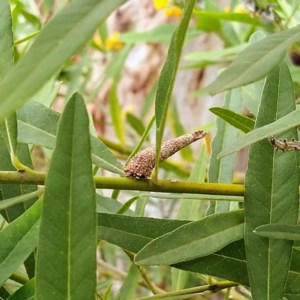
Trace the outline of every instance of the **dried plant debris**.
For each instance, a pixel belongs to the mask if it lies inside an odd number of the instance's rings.
[[[155,147],[150,147],[141,151],[135,155],[124,169],[124,172],[127,177],[132,177],[140,179],[149,177],[152,171],[155,166]],[[161,149],[160,158],[160,162],[165,160],[183,148],[198,140],[203,138],[206,134],[206,132],[201,130],[195,132],[191,134],[187,134],[167,141],[162,144]]]
[[[283,152],[292,151],[299,151],[300,149],[300,141],[295,141],[297,140],[293,139],[290,141],[289,141],[286,139],[280,140],[282,139],[274,139],[276,138],[272,136],[268,138],[268,139],[273,146],[274,146],[276,150],[282,150]]]

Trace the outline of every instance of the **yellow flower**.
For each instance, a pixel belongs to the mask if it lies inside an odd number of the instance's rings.
[[[180,7],[176,6],[171,6],[173,7],[165,8],[164,10],[164,14],[165,12],[166,16],[171,17],[180,17],[182,15],[183,11]]]
[[[165,8],[168,5],[169,1],[170,0],[153,0],[154,7],[157,11],[158,10]]]
[[[124,44],[123,43],[120,39],[120,33],[118,32],[114,32],[111,36],[106,39],[106,49],[109,50],[114,51],[118,51],[122,48]]]
[[[231,11],[231,10],[230,6],[225,6],[224,9],[225,14],[226,13],[230,13]]]
[[[104,44],[102,39],[100,35],[98,34],[96,34],[93,39],[94,44],[100,49],[104,49]]]
[[[240,14],[245,13],[243,14],[247,13],[247,11],[243,5],[239,5],[235,8],[235,12],[238,13],[242,13]]]

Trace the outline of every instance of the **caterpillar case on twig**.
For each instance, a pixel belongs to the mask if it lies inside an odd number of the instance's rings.
[[[279,139],[275,139],[275,137],[274,136],[270,136],[268,139],[273,146],[274,146],[276,150],[282,150],[283,152],[294,151],[299,151],[300,149],[300,141],[295,141],[297,140],[293,139],[290,141],[289,141],[286,139],[283,140]]]
[[[154,147],[148,147],[135,155],[124,169],[124,172],[127,177],[132,177],[140,179],[149,177],[155,165],[155,155],[156,151]],[[161,149],[160,158],[160,162],[165,160],[183,148],[198,140],[203,138],[206,134],[206,132],[201,130],[195,132],[191,134],[187,134],[167,141],[162,144]]]

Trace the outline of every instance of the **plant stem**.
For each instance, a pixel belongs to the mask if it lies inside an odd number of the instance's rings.
[[[210,291],[214,293],[215,293],[223,289],[229,288],[232,287],[236,286],[239,284],[233,282],[227,281],[221,281],[211,285],[206,285],[198,287],[191,288],[179,290],[180,291],[169,292],[162,294],[147,297],[137,298],[134,300],[143,300],[162,299],[166,298],[173,299],[170,297],[175,297],[187,295],[191,295],[201,293],[206,291]]]
[[[120,280],[124,280],[128,275],[127,273],[122,271],[119,269],[112,266],[106,262],[101,259],[97,261],[102,270],[101,271],[102,274],[106,276],[112,277],[113,279]],[[149,289],[149,287],[147,283],[143,280],[141,280],[137,283],[141,286],[147,289]],[[154,285],[152,283],[152,286],[154,286],[155,290],[159,292],[160,293],[164,293],[165,291]]]
[[[158,288],[153,284],[152,283],[148,276],[146,271],[142,266],[135,264],[134,260],[134,256],[131,252],[124,250],[124,251],[127,255],[131,261],[138,269],[141,275],[149,290],[151,290],[153,294],[160,294],[165,292]]]
[[[218,195],[225,195],[242,196],[244,193],[244,186],[240,184],[231,184],[209,183],[202,183],[172,180],[159,180],[155,183],[148,179],[139,180],[137,179],[132,179],[124,177],[103,177],[95,176],[94,178],[95,184],[97,188],[108,189],[133,190],[169,193],[205,194]],[[30,173],[26,172],[4,171],[0,171],[0,184],[29,184],[44,185],[47,174],[39,172]]]

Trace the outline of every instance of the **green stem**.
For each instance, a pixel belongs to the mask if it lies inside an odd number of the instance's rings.
[[[34,32],[31,34],[25,37],[15,41],[14,44],[14,46],[18,45],[31,39],[36,36],[41,32],[39,31],[35,31],[37,32]]]
[[[29,280],[28,278],[22,275],[17,273],[13,273],[10,277],[10,279],[21,284],[26,284]]]
[[[131,252],[124,250],[124,251],[130,259],[133,264],[137,267],[141,275],[149,290],[155,295],[156,294],[160,294],[165,292],[155,286],[151,281],[148,276],[146,271],[142,266],[135,264],[134,260],[134,256]]]
[[[95,184],[97,188],[108,189],[133,190],[169,193],[205,194],[216,195],[223,195],[242,196],[244,193],[244,185],[238,184],[205,183],[190,182],[174,180],[158,180],[155,184],[149,179],[137,180],[139,179],[132,179],[124,177],[103,177],[95,176],[94,178]],[[26,172],[2,171],[0,173],[0,183],[10,184],[29,184],[44,185],[47,174],[39,172],[30,173]]]
[[[134,300],[145,300],[160,299],[167,298],[172,299],[171,297],[181,296],[186,295],[191,295],[201,293],[208,291],[215,293],[223,289],[230,288],[230,287],[237,286],[239,284],[233,282],[227,281],[222,281],[216,283],[212,285],[206,285],[198,287],[191,288],[179,290],[180,291],[169,292],[162,294],[147,297],[137,298]]]

